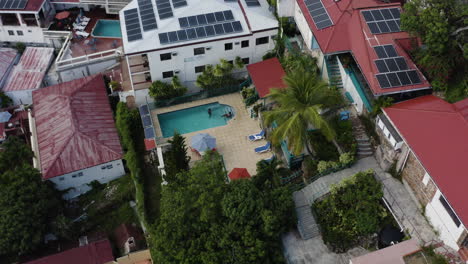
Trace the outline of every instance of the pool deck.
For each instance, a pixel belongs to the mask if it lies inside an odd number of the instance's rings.
[[[252,176],[256,173],[256,163],[263,159],[270,158],[272,154],[270,151],[262,154],[256,154],[253,149],[267,143],[263,140],[252,142],[247,139],[247,135],[258,133],[261,129],[257,120],[250,118],[250,115],[246,109],[241,96],[239,93],[225,95],[196,101],[172,106],[153,110],[151,111],[157,137],[162,137],[162,133],[157,119],[157,115],[178,110],[216,102],[228,105],[234,108],[235,116],[229,121],[227,125],[184,134],[183,135],[186,139],[186,145],[190,147],[191,137],[199,133],[208,133],[217,139],[217,150],[223,156],[228,173],[234,168],[246,168]],[[200,159],[197,155],[189,151],[192,163]]]

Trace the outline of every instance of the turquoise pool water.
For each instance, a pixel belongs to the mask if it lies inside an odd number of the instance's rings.
[[[227,105],[216,103],[209,104],[203,105],[167,113],[159,114],[158,118],[164,139],[165,138],[173,136],[174,130],[182,134],[183,134],[206,129],[226,125],[228,120],[228,118],[222,116],[230,111],[234,115],[233,108]],[[208,113],[208,109],[211,109],[211,117]]]
[[[120,38],[122,37],[119,20],[107,20],[101,19],[99,20],[98,20],[92,32],[92,36],[99,37]]]

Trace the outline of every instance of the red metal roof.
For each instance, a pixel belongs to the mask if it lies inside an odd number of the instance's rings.
[[[114,260],[110,243],[108,239],[104,240],[88,244],[88,245],[71,249],[60,253],[25,263],[26,264],[103,264]]]
[[[467,117],[468,99],[455,104],[451,104],[435,96],[429,95],[396,104],[383,110],[384,111],[434,181],[451,205],[462,222],[468,225],[468,203],[466,203],[466,186],[468,186],[468,121]]]
[[[248,173],[247,169],[243,168],[234,168],[229,174],[228,176],[231,181],[234,180],[242,179],[246,179],[251,178],[250,174]]]
[[[400,3],[387,3],[377,0],[343,0],[335,2],[334,0],[322,0],[334,24],[333,26],[320,30],[317,29],[311,17],[303,0],[296,0],[300,6],[301,10],[323,53],[328,54],[348,52],[352,53],[362,72],[365,77],[370,88],[375,95],[395,93],[400,91],[415,90],[429,88],[430,85],[422,74],[418,71],[422,82],[421,84],[382,89],[374,75],[378,73],[378,69],[373,61],[378,58],[372,47],[380,45],[384,45],[393,44],[398,54],[405,58],[410,69],[416,69],[416,66],[403,48],[399,44],[397,40],[411,38],[406,32],[400,32],[374,35],[370,31],[361,13],[364,10],[389,7],[401,7]]]
[[[21,57],[20,61],[15,67],[4,88],[4,91],[9,92],[13,91],[28,90],[32,90],[40,88],[42,82],[50,64],[52,62],[54,49],[53,48],[37,47],[27,47]]]
[[[145,138],[144,140],[145,148],[148,151],[155,149],[157,147],[156,142],[154,138],[148,139]]]
[[[122,150],[108,99],[103,77],[99,75],[95,75],[40,89],[33,92],[33,102],[40,161],[43,178],[47,179],[122,158]]]
[[[2,80],[3,79],[5,74],[11,66],[17,54],[17,52],[15,49],[9,48],[0,48],[0,80]]]
[[[267,97],[270,92],[270,89],[277,88],[285,88],[286,84],[284,83],[283,79],[286,74],[278,59],[276,58],[272,58],[253,64],[247,65],[247,69],[251,78],[260,97],[261,98]]]

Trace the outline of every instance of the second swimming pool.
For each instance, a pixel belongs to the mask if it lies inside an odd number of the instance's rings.
[[[215,127],[226,125],[229,118],[224,117],[223,115],[230,112],[234,115],[234,112],[231,106],[222,104],[216,103],[207,104],[171,112],[160,114],[159,113],[158,118],[162,132],[164,138],[172,137],[175,131],[176,131],[182,134],[193,132]],[[211,109],[211,116],[208,112],[208,109]]]

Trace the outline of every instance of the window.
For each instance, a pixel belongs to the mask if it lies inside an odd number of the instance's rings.
[[[241,42],[241,48],[244,48],[249,47],[249,40],[245,40]]]
[[[248,57],[246,58],[242,58],[242,63],[243,61],[244,65],[248,65],[250,61]]]
[[[102,171],[103,170],[106,169],[106,166],[101,166]]]
[[[82,171],[81,173],[80,171],[78,174],[78,177],[82,177],[83,175]]]
[[[439,200],[444,207],[445,209],[452,219],[457,227],[459,227],[461,223],[460,221],[449,205],[448,203],[442,195],[441,195],[439,199]]]
[[[269,37],[260,37],[262,38],[257,38],[256,41],[256,45],[260,45],[269,43]]]
[[[172,78],[174,76],[174,72],[172,71],[165,71],[167,72],[162,72],[163,79],[164,78]]]
[[[28,30],[28,33],[32,33],[32,30]]]
[[[59,180],[62,181],[64,180],[64,177],[60,177]]]
[[[72,178],[76,178],[77,176],[77,174],[73,174],[72,177]]]
[[[200,73],[204,71],[205,69],[205,65],[201,66],[196,66],[195,69],[195,73]]]
[[[17,31],[17,35],[19,36],[23,36],[24,35],[23,32],[24,31],[18,30]]]
[[[233,43],[225,43],[225,50],[232,50],[233,48]]]
[[[233,60],[227,61],[229,64],[234,65],[234,64]]]
[[[172,59],[172,54],[170,53],[163,53],[165,54],[160,54],[160,59],[161,61],[170,60]]]
[[[194,48],[194,55],[200,55],[205,54],[205,48],[203,47],[199,48]]]
[[[429,181],[429,177],[430,178],[428,173],[427,172],[424,176],[422,181],[424,185],[427,185]]]
[[[11,36],[15,35],[14,34],[14,31],[12,30],[8,30],[8,34]]]
[[[113,165],[111,164],[106,166],[108,170],[109,169],[112,169],[113,167]]]

